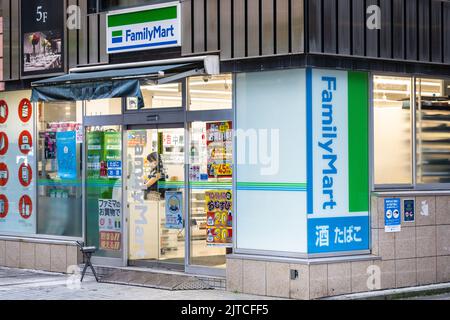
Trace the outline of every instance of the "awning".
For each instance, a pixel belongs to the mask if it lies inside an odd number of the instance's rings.
[[[217,74],[219,69],[218,64],[219,62],[217,57],[204,56],[204,57],[185,58],[169,60],[135,63],[131,63],[116,65],[105,65],[72,69],[69,74],[38,81],[32,83],[32,94],[31,101],[35,102],[42,101],[46,102],[55,101],[76,101],[126,97],[134,97],[138,98],[138,107],[142,108],[144,104],[142,93],[140,88],[141,82],[160,84],[175,81],[189,76],[211,74]]]

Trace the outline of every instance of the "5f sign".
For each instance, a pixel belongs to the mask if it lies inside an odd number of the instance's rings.
[[[47,22],[48,15],[48,13],[47,11],[43,11],[43,6],[37,6],[36,11],[36,22],[40,22],[45,23]]]

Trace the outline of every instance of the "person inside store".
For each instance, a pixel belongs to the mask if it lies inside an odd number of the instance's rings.
[[[162,160],[160,156],[157,152],[153,152],[147,156],[147,160],[150,166],[150,173],[147,177],[145,182],[146,190],[146,199],[149,199],[149,195],[158,195],[162,199],[164,199],[166,190],[164,188],[158,187],[158,182],[166,182],[166,175]]]

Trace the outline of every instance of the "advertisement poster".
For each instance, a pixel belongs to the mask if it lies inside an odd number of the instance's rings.
[[[33,178],[35,165],[34,124],[34,114],[27,98],[31,95],[31,91],[25,90],[23,91],[12,91],[5,94],[4,102],[0,108],[0,116],[3,122],[0,127],[0,233],[29,234],[36,234],[36,184]]]
[[[207,245],[210,246],[232,247],[232,223],[233,219],[232,214],[232,191],[228,190],[212,190],[205,192],[205,210],[207,214]]]
[[[44,153],[45,159],[51,160],[56,159],[56,132],[45,132],[44,141]]]
[[[166,205],[165,212],[166,217],[165,218],[166,221],[164,226],[168,229],[178,229],[180,230],[184,228],[183,213],[183,208],[182,203],[183,197],[182,192],[171,192],[167,191],[165,195],[166,201],[165,200]]]
[[[121,133],[117,132],[104,132],[104,155],[101,161],[100,176],[109,178],[113,179],[117,179],[121,178],[122,174],[121,143]]]
[[[209,123],[206,125],[207,133],[208,175],[211,178],[232,178],[232,121],[220,122]]]
[[[113,250],[117,251],[120,250],[122,223],[121,202],[119,201],[107,199],[98,199],[99,216],[100,248],[104,250]]]
[[[76,149],[76,131],[68,131],[66,132],[57,132],[56,137],[57,154],[58,166],[58,174],[59,178],[64,179],[77,179],[77,172]]]
[[[103,143],[103,132],[88,132],[87,135],[87,177],[91,179],[95,179],[100,177],[101,161],[102,157]]]
[[[415,205],[415,201],[411,199],[407,199],[409,200],[404,200],[404,221],[407,222],[414,222],[415,220],[415,213],[414,209]]]
[[[384,206],[385,228],[385,232],[400,232],[401,230],[401,217],[400,210],[401,200],[398,198],[394,198],[392,199],[384,199]]]
[[[64,72],[64,30],[65,26],[64,1],[44,0],[26,0],[26,5],[21,5],[21,23],[22,55],[22,77],[59,73]]]

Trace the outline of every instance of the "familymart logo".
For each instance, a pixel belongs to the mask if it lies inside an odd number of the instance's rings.
[[[114,12],[108,15],[107,19],[108,37],[108,53],[114,53],[131,51],[144,50],[177,46],[181,45],[180,30],[180,8],[179,3],[170,3],[164,5],[142,7],[137,9]]]

